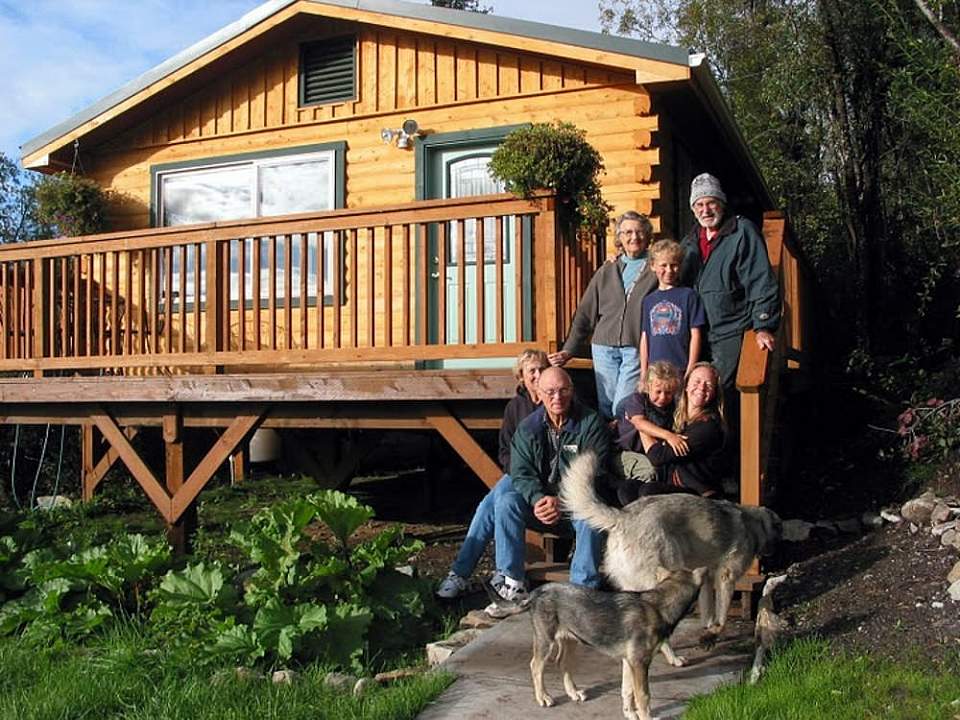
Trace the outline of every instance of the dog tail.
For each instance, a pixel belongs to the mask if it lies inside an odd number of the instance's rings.
[[[573,514],[575,518],[583,521],[596,530],[610,530],[620,522],[622,511],[603,503],[598,497],[594,487],[597,470],[597,457],[593,452],[583,454],[575,459],[565,474],[561,483],[560,496],[562,505]]]

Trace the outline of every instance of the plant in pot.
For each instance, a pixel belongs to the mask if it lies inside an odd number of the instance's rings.
[[[105,215],[107,204],[107,195],[97,183],[90,179],[64,172],[43,178],[36,186],[37,214],[39,221],[51,229],[53,234],[61,236],[75,236],[92,234],[100,232],[105,228]]]
[[[527,198],[536,190],[545,189],[555,192],[559,201],[561,220],[564,225],[591,235],[606,229],[611,206],[602,198],[598,178],[604,169],[600,153],[585,140],[585,132],[570,123],[557,122],[530,125],[511,132],[493,154],[490,163],[491,175],[503,182],[510,193]]]

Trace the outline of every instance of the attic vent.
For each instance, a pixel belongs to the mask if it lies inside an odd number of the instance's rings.
[[[299,102],[301,106],[327,103],[355,98],[355,53],[356,37],[352,35],[327,39],[301,45]]]

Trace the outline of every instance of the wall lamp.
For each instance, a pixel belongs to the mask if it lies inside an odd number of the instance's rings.
[[[402,124],[401,128],[397,129],[383,128],[380,132],[381,139],[385,143],[392,143],[395,139],[397,148],[406,149],[411,147],[413,138],[422,137],[423,133],[419,129],[418,123],[412,119],[407,119]]]

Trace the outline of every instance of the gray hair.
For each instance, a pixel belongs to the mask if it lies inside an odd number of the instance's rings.
[[[626,221],[636,221],[640,223],[641,229],[647,237],[652,237],[654,231],[653,226],[649,218],[645,215],[633,210],[627,210],[617,220],[615,228],[616,233],[619,233],[622,225]]]

